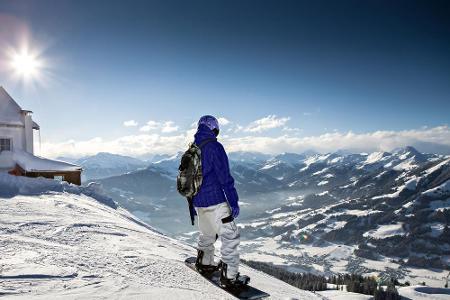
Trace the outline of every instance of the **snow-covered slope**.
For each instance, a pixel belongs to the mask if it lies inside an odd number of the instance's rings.
[[[285,266],[289,269],[322,274],[353,273],[368,275],[375,275],[387,280],[392,277],[415,284],[424,282],[435,287],[443,286],[443,277],[448,275],[450,258],[450,157],[424,162],[420,167],[400,170],[387,170],[383,167],[368,173],[322,192],[295,198],[291,201],[258,217],[241,223],[245,258],[251,260],[262,260]],[[373,155],[370,160],[382,159],[385,155]],[[401,155],[409,155],[409,149]],[[332,169],[329,165],[326,173]]]
[[[266,161],[260,169],[260,171],[273,177],[281,181],[294,175],[301,165],[306,158],[306,156],[300,154],[290,153],[284,153],[277,155],[270,159]]]
[[[450,289],[440,288],[434,288],[426,286],[417,285],[415,286],[403,287],[399,288],[399,294],[406,299],[415,299],[446,300],[450,299]]]
[[[31,295],[35,299],[143,299],[232,299],[227,293],[213,286],[200,276],[186,267],[183,262],[185,258],[195,254],[194,249],[159,233],[120,207],[115,208],[105,205],[97,200],[84,194],[83,190],[77,189],[55,192],[55,185],[52,180],[40,179],[12,179],[7,175],[0,177],[0,182],[4,185],[13,183],[17,188],[27,186],[28,195],[11,195],[7,198],[0,192],[0,298],[5,299],[29,299]],[[299,290],[269,276],[244,266],[241,271],[252,278],[252,284],[270,293],[273,299],[293,298],[298,299],[315,299],[315,294]],[[43,188],[48,185],[51,192]]]
[[[181,158],[184,153],[182,152],[178,152],[178,153],[168,158],[163,159],[152,163],[149,165],[148,169],[153,169],[161,172],[166,174],[174,180],[175,180],[176,177],[178,173],[178,169],[181,159]]]

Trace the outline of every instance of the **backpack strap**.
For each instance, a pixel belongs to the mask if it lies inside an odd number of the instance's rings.
[[[208,143],[213,141],[217,141],[217,139],[215,138],[208,138],[210,139],[206,139],[203,141],[198,145],[196,145],[200,148],[201,148]]]
[[[188,204],[189,210],[191,221],[192,226],[196,225],[195,224],[195,213],[194,215],[195,209],[193,205],[193,201],[192,197],[187,197]]]

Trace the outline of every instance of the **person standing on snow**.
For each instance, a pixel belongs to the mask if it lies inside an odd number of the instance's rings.
[[[241,276],[238,271],[239,265],[239,257],[238,248],[240,241],[240,234],[234,220],[239,214],[238,194],[234,186],[234,180],[230,173],[228,157],[222,144],[216,140],[219,133],[219,124],[217,118],[205,114],[199,121],[194,143],[200,147],[201,153],[202,181],[199,191],[192,199],[195,212],[198,216],[198,223],[200,234],[198,241],[198,252],[196,266],[200,273],[206,273],[221,269],[221,284],[227,286],[233,286],[247,284],[250,279],[246,276]],[[218,266],[214,261],[214,244],[217,238],[222,240],[221,255],[222,259]]]

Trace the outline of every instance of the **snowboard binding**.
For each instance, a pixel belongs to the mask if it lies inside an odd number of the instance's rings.
[[[220,269],[221,269],[220,282],[222,286],[226,288],[237,289],[241,288],[248,285],[250,281],[249,277],[245,275],[240,275],[240,273],[237,273],[235,277],[231,278],[228,278],[227,273],[227,264],[221,261],[219,265]]]
[[[234,278],[230,279],[226,278],[226,272],[224,272],[225,277],[221,281],[221,277],[223,277],[220,266],[224,265],[223,261],[214,273],[206,275],[199,273],[196,264],[199,258],[195,257],[189,257],[185,259],[185,264],[192,270],[198,273],[215,286],[235,297],[242,300],[258,300],[266,298],[271,295],[257,288],[253,287],[248,283],[250,279],[246,276],[239,275]]]
[[[197,256],[195,264],[195,267],[198,272],[203,275],[210,275],[219,270],[219,265],[206,265],[202,264],[202,260],[204,255],[204,251],[200,250],[198,250]]]

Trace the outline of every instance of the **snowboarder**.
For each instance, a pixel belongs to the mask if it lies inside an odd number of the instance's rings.
[[[217,118],[206,114],[199,121],[194,143],[200,147],[201,155],[202,182],[198,192],[191,200],[195,209],[194,214],[198,215],[198,223],[200,234],[198,242],[198,252],[196,266],[200,273],[208,273],[221,269],[220,281],[223,286],[230,287],[244,285],[249,282],[249,277],[238,274],[239,258],[238,248],[240,241],[239,230],[234,220],[239,214],[238,194],[234,186],[234,180],[230,173],[228,158],[223,146],[216,140],[219,133],[219,124]],[[221,262],[217,265],[214,260],[214,244],[218,237],[222,240],[221,252]]]

